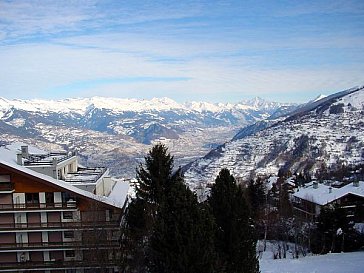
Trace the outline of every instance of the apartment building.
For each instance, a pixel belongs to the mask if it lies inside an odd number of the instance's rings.
[[[108,169],[104,167],[85,167],[79,166],[76,152],[48,152],[40,150],[34,147],[30,147],[27,145],[15,144],[7,146],[0,150],[0,152],[7,148],[9,153],[16,155],[16,164],[27,167],[27,168],[54,178],[57,179],[62,180],[81,189],[101,195],[108,195],[113,187],[113,182],[108,175]]]
[[[67,181],[67,177],[69,178],[80,170],[74,163],[74,155],[69,154],[65,160],[52,164],[52,168],[56,167],[57,178],[59,174],[57,167],[66,161],[67,171],[61,170],[60,174],[64,176],[62,180],[49,176],[49,170],[42,169],[43,173],[37,169],[31,168],[25,162],[36,162],[40,159],[25,160],[22,156],[22,165],[7,160],[1,160],[0,154],[0,272],[38,272],[42,273],[75,272],[118,272],[117,258],[119,245],[118,243],[120,222],[126,198],[125,194],[120,194],[118,201],[102,195],[96,195],[96,182],[93,192],[84,190]],[[94,178],[101,175],[94,172],[90,175]],[[109,186],[110,193],[114,187]],[[114,191],[113,196],[119,196]],[[42,160],[46,160],[45,156]]]

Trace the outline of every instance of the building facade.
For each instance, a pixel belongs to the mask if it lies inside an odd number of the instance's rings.
[[[298,218],[307,221],[314,221],[321,211],[323,207],[337,204],[349,219],[357,224],[364,221],[364,181],[357,181],[341,187],[334,187],[330,185],[319,184],[319,183],[315,181],[308,186],[300,188],[298,191],[293,194],[293,207],[294,215]]]
[[[78,163],[77,153],[73,152],[47,152],[36,149],[27,145],[22,145],[13,151],[16,155],[16,163],[19,165],[54,178],[60,180],[62,180],[78,188],[100,195],[108,196],[114,184],[110,177],[108,175],[108,169],[104,167],[81,167]],[[33,152],[28,151],[30,147]]]
[[[75,272],[117,272],[117,256],[120,221],[124,206],[117,205],[106,198],[80,189],[68,183],[37,172],[22,166],[4,161],[0,161],[0,272],[38,272],[42,273]]]

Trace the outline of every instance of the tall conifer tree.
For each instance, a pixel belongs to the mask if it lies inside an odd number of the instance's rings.
[[[121,240],[122,253],[121,266],[125,272],[136,272],[141,273],[147,272],[148,264],[148,254],[151,234],[152,234],[157,215],[157,212],[165,197],[167,188],[171,185],[173,178],[172,174],[173,164],[173,157],[168,153],[168,149],[163,144],[159,144],[152,147],[145,159],[145,165],[141,164],[137,169],[137,182],[135,186],[136,197],[130,202],[126,211],[123,226],[123,234]]]
[[[249,214],[249,210],[244,197],[242,189],[236,183],[234,178],[227,169],[222,169],[217,177],[211,190],[211,194],[208,200],[215,218],[216,226],[216,238],[215,242],[218,259],[218,272],[235,273],[259,273],[259,266],[256,254],[256,241],[254,231]]]
[[[150,273],[179,273],[183,272],[194,273],[210,273],[214,272],[215,255],[214,252],[214,221],[209,209],[206,205],[198,203],[196,195],[191,192],[191,190],[184,185],[181,176],[180,179],[176,179],[170,189],[167,193],[165,201],[161,206],[158,212],[158,216],[152,237],[150,247]]]

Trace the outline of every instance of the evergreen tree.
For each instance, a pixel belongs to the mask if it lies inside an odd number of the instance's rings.
[[[140,165],[137,171],[136,196],[129,205],[124,218],[123,229],[123,235],[121,239],[122,255],[121,272],[162,272],[180,273],[195,272],[214,272],[214,220],[209,210],[203,205],[199,204],[196,197],[184,184],[179,170],[172,175],[173,159],[164,145],[155,145],[145,159],[145,165]]]
[[[350,250],[354,250],[360,247],[360,243],[358,244],[360,239],[357,233],[353,227],[354,224],[347,218],[345,213],[340,207],[336,204],[326,207],[322,207],[320,214],[317,219],[317,228],[314,234],[313,252],[323,254],[329,252],[338,252]]]
[[[163,202],[167,188],[171,185],[174,178],[172,174],[173,164],[173,157],[168,153],[168,149],[163,144],[159,144],[152,147],[145,159],[145,165],[140,165],[137,170],[137,182],[135,185],[136,198],[132,199],[126,211],[122,230],[121,245],[121,266],[125,272],[146,272],[148,264],[148,251],[150,239],[156,219],[158,210]]]
[[[288,188],[288,184],[282,184],[280,188],[279,195],[279,202],[278,211],[281,218],[286,219],[287,219],[293,216],[293,208],[290,200]]]
[[[266,203],[266,192],[265,194],[266,189],[262,179],[258,178],[255,182],[252,178],[249,182],[248,186],[246,190],[246,197],[251,213],[252,217],[257,221],[262,215],[261,215],[264,211],[264,207]]]
[[[141,165],[139,167],[137,170],[137,177],[136,194],[137,198],[142,199],[149,203],[157,204],[161,203],[165,193],[166,188],[171,181],[173,165],[173,157],[168,153],[168,149],[162,144],[157,144],[150,150],[148,154],[145,158],[145,166]]]
[[[212,215],[206,206],[198,203],[196,195],[191,192],[183,183],[182,178],[174,181],[165,198],[165,202],[161,206],[158,212],[158,216],[151,239],[149,254],[150,262],[150,273],[207,273],[214,272],[215,255],[214,252],[214,223]]]
[[[145,272],[147,263],[146,256],[148,238],[149,234],[148,230],[152,226],[151,219],[145,212],[146,205],[145,201],[141,199],[136,198],[131,200],[125,212],[125,217],[122,226],[121,249],[121,268],[123,268],[123,272],[138,272],[140,273]]]
[[[218,272],[235,273],[255,273],[259,272],[259,264],[256,255],[256,242],[254,229],[249,216],[249,211],[241,188],[236,183],[234,178],[227,169],[222,169],[216,179],[211,191],[211,195],[208,200],[214,216],[216,225],[216,234],[215,245],[218,258]]]

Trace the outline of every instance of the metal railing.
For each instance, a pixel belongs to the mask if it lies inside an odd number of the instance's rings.
[[[8,270],[17,269],[17,271],[23,269],[28,269],[27,272],[35,268],[35,273],[40,268],[44,269],[48,268],[57,269],[65,269],[82,268],[86,269],[107,268],[112,268],[119,265],[114,261],[112,260],[105,262],[101,265],[99,261],[88,261],[90,260],[80,261],[76,260],[70,261],[57,260],[55,261],[41,261],[37,262],[35,261],[13,262],[0,262],[0,271],[8,269]]]
[[[55,161],[56,162],[57,164],[66,160],[76,155],[75,151],[70,153],[71,154],[59,152],[61,153],[50,153],[42,155],[30,155],[24,163],[25,166],[29,166],[48,165],[53,165]],[[51,158],[46,160],[45,161],[46,158]],[[53,158],[56,160],[54,161],[53,162]]]
[[[43,209],[47,210],[68,209],[74,209],[78,206],[77,205],[76,201],[72,202],[66,203],[31,203],[11,204],[0,204],[0,211],[9,210],[15,210],[13,211],[22,210],[36,210]]]
[[[0,243],[0,250],[18,250],[22,249],[26,250],[43,249],[55,249],[59,248],[68,249],[91,249],[97,247],[97,249],[109,249],[118,248],[119,244],[118,240],[77,240],[79,241],[57,242],[49,242],[15,243]]]
[[[90,221],[88,222],[76,221],[74,222],[56,222],[34,223],[0,223],[0,231],[4,231],[10,230],[12,231],[22,229],[26,230],[43,229],[70,229],[74,230],[87,229],[119,229],[119,222],[115,221],[111,222],[103,221]]]

